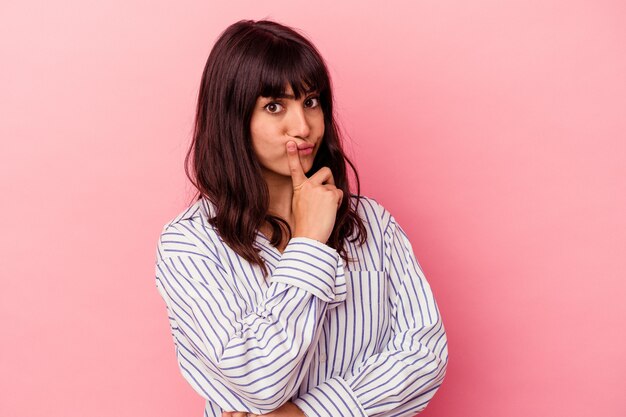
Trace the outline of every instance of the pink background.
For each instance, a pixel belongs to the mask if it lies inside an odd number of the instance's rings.
[[[443,386],[422,415],[431,417],[616,416],[625,413],[626,291],[626,9],[623,1],[524,0],[387,2],[333,1],[303,2],[292,1],[256,2],[84,1],[4,2],[0,8],[1,175],[0,304],[0,415],[70,417],[202,416],[203,401],[179,375],[164,305],[154,284],[155,246],[162,225],[181,211],[192,195],[181,165],[191,132],[196,93],[203,65],[216,36],[229,24],[240,19],[269,17],[305,30],[327,59],[333,76],[340,117],[348,137],[345,145],[360,169],[362,192],[387,206],[407,232],[440,306],[449,337],[450,363]]]

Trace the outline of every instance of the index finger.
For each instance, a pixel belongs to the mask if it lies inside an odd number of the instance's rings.
[[[290,172],[294,188],[299,186],[308,179],[307,178],[303,170],[299,156],[297,147],[295,141],[288,141],[286,145],[287,149],[287,155]]]

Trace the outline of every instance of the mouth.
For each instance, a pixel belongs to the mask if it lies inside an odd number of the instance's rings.
[[[303,143],[298,145],[297,145],[299,153],[299,155],[308,155],[312,154],[314,147],[314,145],[309,143]]]

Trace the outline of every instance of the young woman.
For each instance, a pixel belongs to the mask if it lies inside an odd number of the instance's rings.
[[[433,294],[404,232],[392,215],[373,199],[361,195],[356,169],[344,154],[334,117],[331,84],[325,63],[313,45],[295,30],[271,21],[240,21],[225,29],[208,57],[200,88],[193,141],[186,160],[187,173],[199,192],[190,207],[164,226],[157,247],[156,286],[166,304],[179,367],[184,377],[206,401],[204,416],[410,416],[424,409],[445,377],[448,355],[446,334]],[[345,164],[349,164],[356,175],[357,194],[350,193]]]

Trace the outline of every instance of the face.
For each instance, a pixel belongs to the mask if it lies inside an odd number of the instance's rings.
[[[314,91],[301,96],[296,101],[291,87],[287,86],[284,97],[258,97],[251,117],[251,134],[254,151],[263,169],[263,175],[267,179],[271,176],[277,176],[291,177],[287,158],[286,143],[291,140],[295,141],[299,148],[306,145],[312,145],[312,151],[299,151],[300,161],[305,173],[310,170],[324,134],[324,117],[318,94]]]

